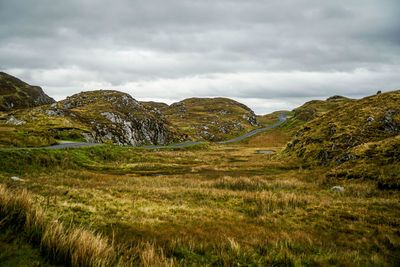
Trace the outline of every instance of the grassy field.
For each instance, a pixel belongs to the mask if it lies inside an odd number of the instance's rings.
[[[259,149],[279,151],[287,143],[289,136],[282,126],[236,144],[226,145],[209,144],[177,149],[147,150],[109,146],[75,149],[62,151],[52,150],[0,150],[0,181],[3,185],[2,194],[6,194],[8,199],[26,194],[22,199],[30,199],[31,209],[41,210],[43,227],[33,235],[31,228],[20,228],[18,238],[6,238],[15,227],[0,222],[4,238],[0,237],[0,246],[4,248],[0,254],[0,264],[6,261],[18,245],[15,240],[23,240],[20,250],[27,251],[26,265],[45,263],[59,253],[65,261],[85,265],[140,265],[149,266],[208,265],[241,266],[290,265],[394,266],[400,264],[400,193],[395,190],[379,190],[374,181],[331,178],[326,177],[324,167],[302,169],[298,163],[276,155],[258,154]],[[72,242],[53,247],[44,242],[43,234],[59,229],[51,244],[57,244],[57,236],[65,236]],[[79,248],[87,247],[96,239],[107,254],[94,251],[79,254]],[[87,238],[77,241],[73,231],[85,231]],[[333,192],[329,189],[337,184],[346,188],[342,193]],[[16,218],[13,225],[26,224],[26,219]],[[97,255],[98,262],[85,261],[85,254],[87,258]],[[25,181],[12,181],[10,176],[17,176]],[[2,217],[6,217],[12,211],[2,210]],[[37,241],[32,243],[32,236],[36,236]],[[38,257],[39,250],[44,257]],[[26,242],[33,244],[27,247]]]

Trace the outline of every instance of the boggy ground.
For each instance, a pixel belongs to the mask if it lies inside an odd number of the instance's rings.
[[[107,236],[119,259],[113,264],[126,265],[252,265],[256,266],[273,265],[333,265],[392,266],[400,264],[400,193],[394,190],[378,190],[375,182],[363,180],[339,180],[335,178],[326,178],[323,167],[304,169],[294,161],[274,155],[259,154],[258,150],[279,150],[288,142],[285,132],[278,128],[236,144],[224,145],[201,145],[185,148],[162,150],[146,150],[108,146],[76,149],[63,151],[33,150],[0,151],[1,181],[11,191],[25,189],[31,192],[35,204],[41,207],[48,218],[69,225],[82,227]],[[343,193],[331,192],[330,187],[341,184],[345,189]],[[9,178],[14,174],[25,181],[14,181]]]

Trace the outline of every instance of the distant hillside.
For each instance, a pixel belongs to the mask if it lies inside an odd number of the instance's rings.
[[[278,114],[283,113],[287,113],[291,112],[286,110],[283,110],[279,111],[275,111],[275,112],[263,115],[257,115],[256,117],[258,121],[261,126],[268,126],[277,123],[279,120]]]
[[[7,143],[5,138],[13,132],[16,137],[28,132],[30,133],[30,138],[37,136],[43,138],[48,137],[42,144],[54,142],[54,138],[70,140],[84,140],[88,142],[111,143],[119,145],[131,145],[136,146],[146,144],[158,144],[165,145],[171,143],[185,140],[185,136],[176,131],[158,112],[149,110],[129,95],[118,91],[99,90],[94,91],[79,93],[57,103],[28,110],[22,110],[14,113],[11,117],[3,118],[3,125],[3,129],[7,129],[7,134],[0,134],[0,143],[3,135],[3,144]],[[10,141],[8,145],[19,145],[14,144]]]
[[[327,112],[344,105],[345,104],[350,103],[354,101],[354,99],[347,98],[342,96],[331,96],[326,101],[320,100],[314,100],[307,102],[298,108],[294,109],[294,117],[299,120],[307,122],[317,117],[326,113]]]
[[[162,111],[170,122],[183,132],[195,139],[203,140],[218,141],[228,139],[249,131],[257,127],[258,123],[256,116],[252,110],[243,104],[228,98],[189,98],[171,105],[167,108],[161,107]]]
[[[161,102],[147,101],[141,101],[140,103],[144,105],[147,108],[151,110],[152,109],[156,109],[161,112],[163,112],[168,109],[169,106],[166,104]]]
[[[0,72],[0,111],[9,111],[17,109],[34,107],[42,105],[54,103],[56,101],[45,94],[41,88],[37,86],[32,86],[14,77],[3,72]]]
[[[400,90],[371,96],[358,100],[353,100],[314,119],[303,125],[294,138],[287,146],[286,153],[299,158],[307,165],[326,165],[334,167],[329,175],[378,180],[381,187],[400,187]]]

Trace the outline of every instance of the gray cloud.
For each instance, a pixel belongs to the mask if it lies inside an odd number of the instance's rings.
[[[390,90],[398,89],[400,64],[400,3],[395,0],[377,0],[319,1],[315,0],[257,1],[222,0],[218,1],[170,0],[121,0],[112,2],[103,0],[79,0],[65,1],[43,0],[0,0],[0,69],[34,84],[40,85],[51,95],[58,99],[83,90],[105,88],[119,89],[130,93],[138,99],[151,98],[172,102],[190,96],[214,96],[221,95],[240,99],[261,113],[278,109],[291,109],[304,99],[323,98],[336,93],[357,97],[372,93],[377,89]]]

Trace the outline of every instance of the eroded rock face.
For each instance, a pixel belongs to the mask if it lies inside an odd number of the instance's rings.
[[[394,119],[393,116],[398,114],[400,112],[399,111],[392,108],[390,108],[386,110],[385,114],[380,120],[380,124],[382,124],[378,127],[385,132],[393,134],[398,134],[400,131],[400,127]]]
[[[122,146],[125,145],[139,146],[145,144],[163,145],[184,140],[184,136],[173,130],[166,120],[157,117],[157,113],[151,112],[140,103],[127,94],[121,92],[104,90],[85,92],[71,96],[43,112],[51,116],[63,116],[66,114],[74,119],[90,127],[91,131],[84,133],[83,136],[87,142],[111,142]]]

